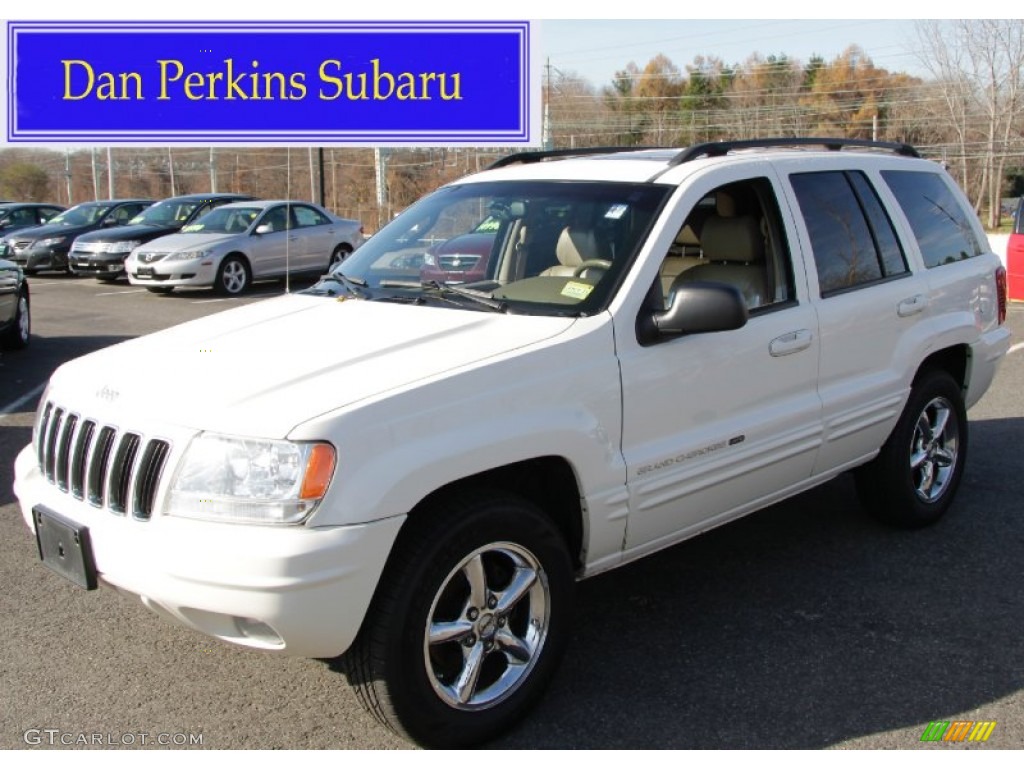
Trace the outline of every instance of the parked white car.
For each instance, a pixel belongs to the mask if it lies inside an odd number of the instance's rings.
[[[154,293],[167,293],[179,286],[210,286],[224,295],[238,295],[247,290],[253,281],[299,273],[316,274],[325,272],[351,254],[363,241],[361,222],[337,217],[318,206],[308,202],[275,200],[247,202],[221,206],[184,227],[180,232],[153,240],[137,247],[124,263],[131,284],[144,286]]]
[[[969,453],[967,410],[984,395],[1009,347],[1005,271],[955,180],[910,147],[832,139],[780,139],[658,150],[525,153],[437,191],[410,207],[311,289],[218,314],[97,352],[59,367],[40,403],[32,441],[15,462],[15,491],[44,565],[86,588],[110,585],[168,619],[236,645],[339,661],[366,707],[387,726],[423,744],[448,747],[480,743],[506,730],[538,700],[572,634],[574,581],[607,571],[854,470],[867,511],[891,525],[917,527],[937,522],[953,504]],[[495,223],[483,273],[466,284],[422,275],[426,256],[490,218]]]

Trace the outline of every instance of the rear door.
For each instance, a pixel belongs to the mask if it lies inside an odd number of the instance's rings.
[[[921,343],[916,332],[929,304],[928,288],[921,277],[913,275],[894,225],[879,197],[880,178],[867,171],[838,167],[787,175],[795,200],[799,238],[803,248],[813,259],[809,288],[818,311],[821,340],[819,382],[825,438],[814,473],[828,473],[859,463],[882,446],[900,413],[908,392],[907,368]]]

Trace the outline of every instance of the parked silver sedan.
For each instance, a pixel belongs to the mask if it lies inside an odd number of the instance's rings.
[[[128,257],[125,266],[130,282],[157,293],[168,293],[178,286],[210,286],[224,295],[240,295],[256,280],[281,277],[287,274],[321,274],[345,258],[363,243],[362,226],[358,221],[336,217],[320,207],[309,202],[276,200],[235,203],[219,207],[186,226],[180,232],[153,240],[136,248]]]

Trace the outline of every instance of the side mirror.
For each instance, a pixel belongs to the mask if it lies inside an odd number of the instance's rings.
[[[257,226],[255,230],[255,234],[259,235],[270,234],[273,230],[272,225],[264,223]]]
[[[638,340],[645,346],[686,334],[716,332],[736,329],[745,325],[748,318],[746,305],[738,289],[726,283],[697,281],[676,286],[673,291],[669,308],[663,311],[645,312],[638,319],[637,328]]]

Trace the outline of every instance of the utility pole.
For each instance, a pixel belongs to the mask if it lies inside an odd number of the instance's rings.
[[[209,162],[210,184],[210,192],[217,192],[217,177],[215,161],[215,152],[214,147],[211,146],[209,150]]]
[[[90,150],[93,187],[93,200],[99,199],[99,185],[96,147],[92,147]]]
[[[546,60],[545,74],[544,103],[542,133],[542,143],[543,149],[548,150],[553,148],[551,133],[550,118],[551,73],[551,67],[550,58]]]
[[[112,149],[109,145],[107,148],[107,159],[108,181],[108,199],[114,199],[114,170],[112,158]]]
[[[65,175],[68,203],[69,208],[72,204],[72,177],[70,165],[70,149],[65,148]]]
[[[379,229],[389,218],[387,209],[388,203],[388,196],[386,186],[386,175],[385,171],[387,159],[386,152],[382,152],[381,148],[375,148],[374,153],[375,167],[376,197],[378,212],[378,217],[377,228]]]
[[[176,189],[173,160],[172,151],[169,145],[167,149],[168,157],[168,162],[171,192],[172,197],[176,196]]]

